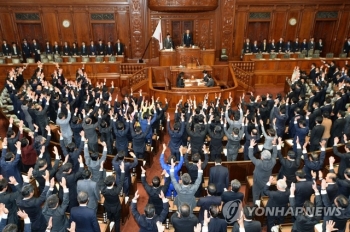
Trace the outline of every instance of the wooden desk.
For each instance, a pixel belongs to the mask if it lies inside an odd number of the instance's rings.
[[[211,67],[207,65],[202,65],[204,66],[199,66],[192,68],[183,67],[175,66],[171,66],[170,69],[170,73],[171,79],[170,81],[172,86],[176,86],[176,83],[177,77],[180,72],[184,72],[185,74],[184,79],[191,79],[192,76],[194,76],[194,79],[199,79],[203,78],[203,72],[204,70],[208,71],[208,75],[212,75],[212,69]]]
[[[163,50],[160,50],[159,52],[159,56],[160,66],[172,66],[177,64],[176,61],[176,51],[174,50],[167,49]]]
[[[159,53],[160,66],[166,66],[181,65],[186,66],[190,63],[193,63],[197,65],[214,65],[215,61],[215,49],[211,49],[201,50],[201,49],[197,47],[193,48],[179,47],[177,49],[173,50],[168,49],[164,50],[160,50]]]

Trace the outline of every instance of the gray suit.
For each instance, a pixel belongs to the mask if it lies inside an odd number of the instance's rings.
[[[92,174],[91,180],[97,183],[99,183],[98,182],[100,178],[100,165],[102,161],[106,160],[107,150],[107,149],[105,146],[103,149],[102,157],[99,159],[95,161],[91,159],[90,154],[88,150],[88,146],[86,143],[84,146],[84,155],[85,163],[88,167]]]
[[[213,78],[209,78],[207,83],[206,84],[207,87],[214,87],[214,83],[215,85]]]
[[[240,147],[241,147],[240,142],[242,138],[244,130],[241,128],[239,131],[239,132],[238,136],[234,136],[233,134],[228,132],[226,125],[224,125],[224,131],[227,138],[228,139],[226,147],[227,149],[227,161],[236,161]],[[232,128],[233,126],[229,127]],[[226,113],[227,115],[227,112]],[[232,129],[231,130],[232,132]]]
[[[192,215],[193,211],[193,210],[196,206],[196,199],[194,195],[198,189],[200,184],[202,180],[203,170],[199,171],[198,169],[198,175],[196,180],[194,184],[191,184],[187,186],[178,183],[174,175],[174,169],[170,169],[170,175],[172,183],[177,193],[177,197],[175,199],[174,204],[176,204],[178,210],[182,203],[186,203],[190,206],[191,212]]]
[[[254,148],[249,147],[249,158],[255,166],[255,168],[253,174],[253,183],[254,183],[252,188],[253,200],[254,204],[256,200],[260,200],[260,196],[263,191],[264,187],[269,180],[270,177],[272,173],[272,170],[275,164],[276,164],[277,150],[276,146],[273,146],[273,152],[271,156],[271,159],[264,160],[256,159],[254,156]]]
[[[244,111],[240,110],[240,117],[238,121],[231,120],[229,116],[228,115],[228,111],[225,111],[225,116],[227,123],[231,126],[228,129],[228,133],[231,134],[232,134],[233,128],[237,128],[243,131],[242,126],[243,116],[243,112]]]
[[[83,191],[87,193],[89,197],[89,200],[87,206],[89,208],[95,210],[95,212],[97,211],[98,201],[100,200],[100,196],[99,189],[96,182],[91,180],[92,179],[86,179],[82,180],[79,180],[77,183],[77,193],[80,193],[78,192]]]
[[[73,133],[70,126],[71,113],[68,109],[68,113],[66,118],[64,119],[59,119],[57,116],[56,123],[59,127],[60,125],[61,132],[66,146],[73,141],[72,140]],[[58,114],[62,113],[61,112],[61,108],[58,109]]]
[[[173,42],[171,38],[165,38],[163,41],[163,45],[164,49],[169,49],[174,48],[174,46]]]
[[[54,209],[48,207],[46,202],[42,210],[42,212],[46,220],[49,221],[50,217],[52,217],[52,226],[51,231],[54,232],[66,232],[69,227],[69,222],[65,212],[68,206],[69,202],[69,191],[63,193],[63,200],[61,205]],[[52,191],[50,189],[45,197],[49,197],[51,194],[52,196]]]
[[[94,124],[86,124],[86,123],[84,118],[82,125],[82,126],[84,130],[86,139],[88,139],[88,142],[89,150],[96,152],[98,151],[98,147],[97,145],[98,139],[96,129],[99,124],[100,120]]]

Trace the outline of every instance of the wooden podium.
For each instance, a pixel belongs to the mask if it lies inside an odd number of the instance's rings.
[[[198,48],[199,47],[193,48],[180,47],[175,50],[165,49],[167,50],[162,50],[159,52],[160,62],[160,66],[174,66],[179,65],[188,66],[188,63],[194,63],[199,66],[200,65],[214,65],[215,59],[215,49],[200,50],[202,49]]]

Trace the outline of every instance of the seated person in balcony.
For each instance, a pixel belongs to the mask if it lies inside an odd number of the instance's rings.
[[[178,75],[176,83],[176,87],[180,88],[184,88],[185,87],[184,80],[184,72],[180,72]]]
[[[206,84],[207,87],[214,87],[214,82],[213,78],[209,75],[208,76],[208,82]]]
[[[208,82],[209,78],[208,77],[209,75],[207,71],[205,69],[203,72],[203,80],[204,82]]]

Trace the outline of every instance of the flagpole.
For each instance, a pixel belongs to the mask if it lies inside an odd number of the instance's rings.
[[[142,56],[140,60],[139,58],[139,63],[144,63],[143,58],[147,50],[152,39],[152,36],[151,36],[144,51],[143,55]],[[158,28],[156,27],[157,28],[153,31],[152,35],[153,35],[154,31]],[[161,16],[160,15],[159,20],[161,20]],[[160,49],[162,49],[161,47]]]

